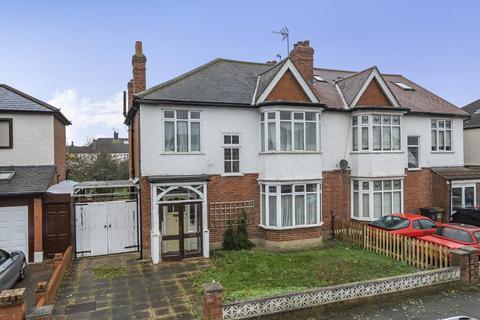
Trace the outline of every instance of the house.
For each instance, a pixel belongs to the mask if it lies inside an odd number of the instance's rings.
[[[480,166],[480,98],[462,108],[471,115],[471,118],[466,121],[464,125],[464,144],[465,164],[470,165],[475,165]]]
[[[146,61],[141,42],[137,42],[132,60],[133,78],[128,84],[128,110],[125,122],[129,127],[131,175],[140,185],[141,232],[143,249],[150,254],[154,263],[165,260],[208,255],[210,248],[220,248],[226,228],[242,219],[247,220],[249,237],[259,245],[269,248],[286,248],[316,246],[331,232],[332,217],[369,221],[393,212],[417,212],[424,207],[440,207],[450,212],[453,207],[475,205],[476,195],[480,175],[464,166],[463,145],[463,123],[467,113],[400,74],[383,74],[376,65],[359,72],[314,67],[314,50],[308,41],[299,41],[288,58],[279,62],[260,63],[217,59],[162,84],[146,89]],[[451,198],[452,186],[457,188]]]
[[[47,189],[52,185],[64,180],[66,172],[65,153],[65,126],[72,124],[58,109],[25,93],[4,84],[0,84],[0,248],[7,250],[22,250],[30,262],[42,262],[45,247],[50,239],[44,239],[45,217],[45,200]]]
[[[128,138],[119,138],[119,133],[116,131],[114,131],[113,138],[99,138],[95,139],[89,144],[85,146],[75,146],[72,140],[71,146],[67,146],[67,154],[82,157],[88,159],[94,159],[98,153],[106,153],[111,155],[113,159],[120,161],[126,161],[128,158]]]

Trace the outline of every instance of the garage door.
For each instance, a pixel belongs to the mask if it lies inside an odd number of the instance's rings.
[[[14,207],[0,207],[0,248],[9,252],[15,250],[19,250],[23,251],[28,262],[28,206],[16,206]]]

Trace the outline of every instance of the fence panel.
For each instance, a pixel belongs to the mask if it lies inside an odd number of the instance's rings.
[[[356,243],[366,249],[406,263],[420,269],[444,268],[449,266],[449,257],[448,248],[421,240],[414,238],[409,238],[405,236],[391,233],[384,230],[368,226],[367,224],[350,220],[339,220],[335,221],[333,233],[335,238],[344,241]]]

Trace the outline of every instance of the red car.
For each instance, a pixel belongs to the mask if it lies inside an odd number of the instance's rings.
[[[448,247],[449,249],[454,249],[466,246],[476,247],[474,248],[480,249],[480,227],[462,224],[450,223],[452,224],[446,224],[438,228],[432,235],[426,236],[419,238],[420,239],[433,243]]]
[[[383,217],[368,224],[372,227],[382,229],[394,234],[398,234],[403,235],[409,237],[420,237],[433,234],[439,226],[436,222],[424,216],[415,214],[405,213],[395,213]]]

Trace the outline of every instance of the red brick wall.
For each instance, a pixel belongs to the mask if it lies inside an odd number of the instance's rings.
[[[254,239],[259,237],[260,209],[260,188],[257,180],[258,178],[258,174],[246,174],[242,176],[233,176],[229,177],[216,175],[211,177],[211,180],[208,184],[208,193],[207,197],[208,201],[208,207],[210,207],[210,203],[215,202],[245,201],[250,200],[254,200],[255,206],[253,213],[254,218],[252,223],[248,225],[248,230],[249,238]],[[212,227],[211,216],[209,216],[210,243],[215,243],[222,242],[227,227]]]
[[[447,183],[447,180],[432,171],[432,206],[444,208],[448,212],[450,212],[450,189]]]
[[[378,83],[376,79],[373,79],[368,86],[362,95],[357,104],[357,105],[370,106],[392,106]]]
[[[151,191],[150,184],[146,177],[142,177],[140,180],[141,196],[141,206],[142,224],[141,229],[142,235],[142,244],[143,248],[150,248],[150,244],[151,216]]]
[[[287,70],[283,76],[276,85],[272,91],[271,91],[266,100],[269,101],[275,101],[279,100],[286,101],[291,101],[310,102],[310,100],[290,70]]]
[[[322,227],[315,227],[311,228],[290,229],[286,230],[276,230],[262,229],[262,238],[266,240],[278,242],[286,241],[299,240],[307,239],[318,238],[322,236]]]
[[[326,232],[330,232],[331,228],[331,214],[334,213],[337,219],[341,218],[346,219],[350,218],[351,214],[350,205],[350,171],[346,170],[337,170],[333,171],[323,171],[322,201],[323,199],[322,208],[322,218],[324,222],[323,231]]]
[[[420,170],[416,171],[405,170],[404,187],[404,212],[409,213],[420,213],[420,208],[433,206],[433,200],[432,185],[433,173],[430,168],[425,168]]]

